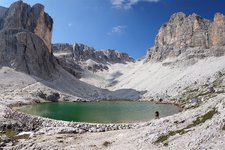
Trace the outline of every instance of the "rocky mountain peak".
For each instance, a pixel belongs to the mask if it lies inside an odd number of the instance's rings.
[[[107,50],[96,50],[92,47],[82,44],[74,43],[76,44],[53,44],[53,48],[54,54],[57,57],[60,64],[63,68],[75,76],[75,77],[80,78],[82,75],[83,70],[87,70],[95,72],[99,71],[108,70],[108,64],[121,63],[134,62],[135,60],[131,57],[128,54],[119,52],[115,50],[105,49]]]
[[[194,13],[190,15],[187,15],[181,12],[172,15],[167,23],[163,25],[160,29],[158,34],[156,38],[154,47],[148,50],[147,61],[151,60],[152,61],[162,61],[169,57],[176,57],[186,52],[187,49],[193,49],[192,53],[193,52],[200,49],[210,49],[216,46],[225,46],[225,18],[223,14],[219,13],[215,14],[214,21],[212,21],[205,19],[198,15]],[[211,50],[211,55],[213,52]]]
[[[24,72],[44,78],[48,78],[54,69],[53,57],[52,52],[51,44],[52,32],[53,20],[48,14],[44,12],[44,6],[40,4],[37,4],[32,7],[22,1],[18,1],[12,4],[11,4],[9,8],[0,8],[0,42],[0,66],[8,66]]]
[[[214,22],[219,22],[225,19],[225,16],[221,13],[216,13],[214,17]]]
[[[89,59],[93,60],[99,63],[122,63],[135,61],[134,59],[127,54],[125,53],[119,52],[115,50],[108,49],[104,50],[95,50],[94,48],[83,44],[76,43],[74,44],[53,44],[53,49],[55,54],[60,53],[66,53],[68,58],[69,57],[73,58],[73,60],[78,61],[85,61]]]
[[[44,6],[40,4],[36,4],[32,7],[22,1],[18,1],[12,4],[11,4],[6,14],[6,18],[4,19],[4,23],[3,28],[6,29],[16,29],[27,30],[37,35],[44,41],[47,46],[49,50],[49,52],[51,52],[51,48],[52,30],[53,20],[48,14],[44,12]]]
[[[182,12],[177,12],[179,13],[175,13],[170,17],[169,22],[176,22],[181,20],[186,17],[186,16],[187,15]]]

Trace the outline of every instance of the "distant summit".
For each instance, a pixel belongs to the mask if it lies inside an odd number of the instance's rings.
[[[170,57],[176,57],[186,52],[187,50],[195,56],[196,51],[199,58],[199,53],[201,53],[200,57],[215,56],[219,56],[224,55],[225,50],[224,47],[221,51],[221,47],[225,46],[225,16],[220,13],[216,13],[213,21],[205,19],[198,15],[194,13],[188,16],[181,12],[172,15],[169,21],[161,27],[158,34],[156,38],[154,47],[149,49],[147,56],[147,61],[162,61]]]
[[[95,72],[99,71],[108,70],[108,66],[109,64],[122,63],[124,64],[128,62],[135,62],[135,59],[134,59],[128,55],[129,54],[119,52],[115,50],[105,49],[107,50],[96,50],[92,47],[82,44],[74,43],[76,44],[63,44],[57,43],[59,44],[53,44],[53,48],[54,54],[57,58],[58,59],[61,66],[66,70],[75,76],[75,77],[80,78],[82,73],[82,70],[87,70]]]
[[[58,43],[60,44],[53,44],[53,49],[55,53],[63,52],[67,52],[67,53],[72,55],[73,59],[76,61],[85,61],[89,59],[102,63],[121,63],[130,62],[134,62],[135,60],[126,53],[119,52],[115,50],[108,49],[104,50],[97,50],[92,47],[82,44],[74,43],[76,44],[62,44]]]

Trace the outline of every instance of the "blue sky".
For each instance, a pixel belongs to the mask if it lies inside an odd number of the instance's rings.
[[[53,36],[53,43],[83,43],[91,46],[97,49],[115,49],[127,53],[135,58],[140,58],[146,54],[146,49],[154,45],[155,38],[161,25],[169,20],[171,15],[176,12],[183,12],[187,14],[196,13],[204,17],[212,20],[215,13],[218,12],[225,14],[225,0],[23,0],[31,5],[38,3],[42,3],[45,7],[46,12],[54,19]],[[8,7],[11,3],[17,0],[0,0],[0,5]]]

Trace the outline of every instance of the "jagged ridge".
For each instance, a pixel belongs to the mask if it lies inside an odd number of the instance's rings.
[[[198,48],[191,51],[192,52],[203,51],[208,49],[207,54],[201,57],[205,57],[209,55],[215,55],[220,56],[224,54],[224,47],[221,51],[221,47],[225,45],[225,16],[220,13],[216,13],[213,22],[209,20],[205,19],[194,13],[194,14],[188,16],[180,11],[180,13],[176,13],[172,15],[169,21],[161,27],[158,34],[156,38],[154,47],[148,50],[147,60],[158,61],[162,61],[169,57],[176,57],[183,53],[187,51],[187,49],[194,48]]]
[[[77,44],[53,44],[53,48],[54,54],[58,59],[61,66],[76,77],[79,78],[82,76],[82,70],[84,69],[90,70],[95,72],[98,71],[108,70],[108,64],[134,62],[135,60],[131,57],[128,54],[119,52],[115,50],[109,50],[111,49],[103,50],[96,50],[92,47],[83,44],[79,44],[75,43]]]

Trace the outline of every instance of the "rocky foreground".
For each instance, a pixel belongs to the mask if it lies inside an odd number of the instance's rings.
[[[182,13],[174,14],[166,24],[162,26],[156,39],[155,46],[149,50],[147,56],[143,59],[136,61],[126,54],[111,50],[97,51],[93,48],[82,44],[51,44],[53,20],[44,10],[44,6],[40,4],[32,6],[19,1],[14,3],[8,8],[0,7],[0,129],[0,149],[129,149],[224,149],[225,133],[225,50],[224,27],[225,18],[221,13],[217,13],[213,22],[194,14],[188,16]],[[182,107],[183,111],[175,115],[146,122],[126,124],[94,124],[59,121],[30,115],[18,112],[15,107],[23,105],[47,102],[70,101],[80,101],[103,100],[121,99],[154,101],[162,103],[175,103]]]
[[[97,130],[93,128],[89,130],[81,123],[80,126],[83,132],[77,132],[79,125],[74,126],[70,123],[57,121],[47,121],[49,120],[41,121],[43,118],[35,119],[31,116],[25,114],[23,115],[16,113],[10,114],[11,110],[2,105],[1,105],[1,119],[2,125],[1,129],[5,129],[6,132],[10,138],[1,135],[1,144],[6,149],[10,148],[17,149],[121,149],[119,148],[128,149],[203,149],[223,149],[225,136],[225,96],[219,93],[216,97],[212,98],[197,108],[193,109],[189,109],[185,111],[175,115],[143,123],[136,124],[132,128],[134,129],[127,129],[119,131],[115,131],[101,132],[104,130]],[[20,134],[7,133],[10,131],[20,132]],[[99,129],[105,128],[104,125],[98,125]],[[85,131],[92,132],[99,132],[101,133],[85,133]]]

